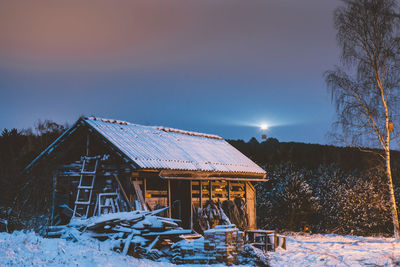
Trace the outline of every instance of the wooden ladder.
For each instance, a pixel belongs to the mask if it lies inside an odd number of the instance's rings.
[[[95,157],[82,157],[82,166],[80,174],[80,179],[77,189],[78,187],[75,203],[73,214],[72,218],[77,217],[82,217],[87,218],[88,216],[92,198],[93,191],[96,175],[98,163],[101,157],[97,156]],[[86,169],[89,164],[91,160],[95,160],[93,169],[91,170]],[[84,180],[88,180],[90,182],[85,184]]]

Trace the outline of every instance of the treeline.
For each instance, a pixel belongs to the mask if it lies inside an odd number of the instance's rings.
[[[275,139],[271,138],[260,143],[255,139],[245,142],[241,140],[230,140],[229,142],[242,152],[251,158],[267,171],[269,181],[256,184],[257,196],[257,218],[259,228],[276,229],[283,231],[302,231],[307,224],[312,232],[365,235],[383,234],[388,235],[392,234],[393,230],[386,177],[380,166],[379,158],[374,154],[363,152],[354,148],[298,143],[282,143]],[[399,152],[393,151],[393,162],[396,199],[400,200],[399,171]]]
[[[340,169],[346,172],[363,171],[379,168],[383,164],[375,154],[361,151],[357,148],[345,147],[340,147],[329,145],[310,144],[294,142],[280,142],[275,138],[269,138],[265,141],[259,142],[254,137],[247,142],[240,140],[228,140],[228,142],[254,161],[261,166],[267,165],[277,165],[289,162],[297,168],[316,169],[321,165],[328,166],[335,163]],[[392,151],[392,168],[397,179],[400,167],[400,151]]]
[[[20,216],[20,211],[14,206],[17,204],[15,200],[29,178],[24,176],[22,172],[25,167],[42,151],[58,137],[66,129],[67,125],[61,125],[49,120],[41,121],[39,120],[33,128],[20,130],[14,129],[2,129],[0,133],[0,218],[11,220],[14,225],[10,228],[24,226],[23,222],[19,220]],[[51,190],[51,187],[46,190]],[[31,192],[32,194],[36,192]]]

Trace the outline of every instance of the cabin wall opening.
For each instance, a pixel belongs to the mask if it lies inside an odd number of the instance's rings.
[[[145,201],[150,210],[170,206],[169,211],[166,216],[182,220],[182,226],[185,228],[192,228],[202,209],[206,206],[208,201],[221,204],[225,201],[229,201],[234,202],[237,198],[241,199],[244,204],[244,210],[248,229],[256,229],[255,192],[254,188],[250,182],[243,181],[221,180],[191,180],[166,180],[159,177],[148,177],[146,178],[135,178],[140,181],[143,193],[145,197]]]

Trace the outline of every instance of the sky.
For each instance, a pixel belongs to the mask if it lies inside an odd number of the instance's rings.
[[[263,133],[278,140],[325,144],[331,141],[325,137],[334,119],[334,108],[322,74],[340,62],[333,24],[333,10],[342,4],[339,0],[118,0],[21,1],[2,0],[0,4],[0,128],[31,128],[38,119],[48,119],[61,123],[72,123],[82,115],[118,119],[146,125],[159,125],[220,135],[224,138],[249,140],[253,135],[259,139]],[[270,127],[264,132],[258,127],[264,122]]]

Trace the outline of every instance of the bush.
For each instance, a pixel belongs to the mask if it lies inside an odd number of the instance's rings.
[[[267,186],[263,183],[257,184],[257,212],[259,220],[259,224],[263,228],[267,228],[292,231],[298,231],[302,229],[305,224],[313,223],[319,209],[318,199],[314,195],[310,187],[305,178],[306,172],[300,170],[296,170],[290,165],[280,165],[268,174],[271,185]]]
[[[291,165],[286,164],[277,166],[269,171],[270,182],[257,184],[257,209],[259,227],[282,230],[299,231],[306,224],[310,224],[314,232],[364,235],[381,234],[388,234],[392,232],[390,208],[385,176],[377,171],[369,171],[357,174],[346,174],[335,166],[321,167],[314,171],[297,170]]]

